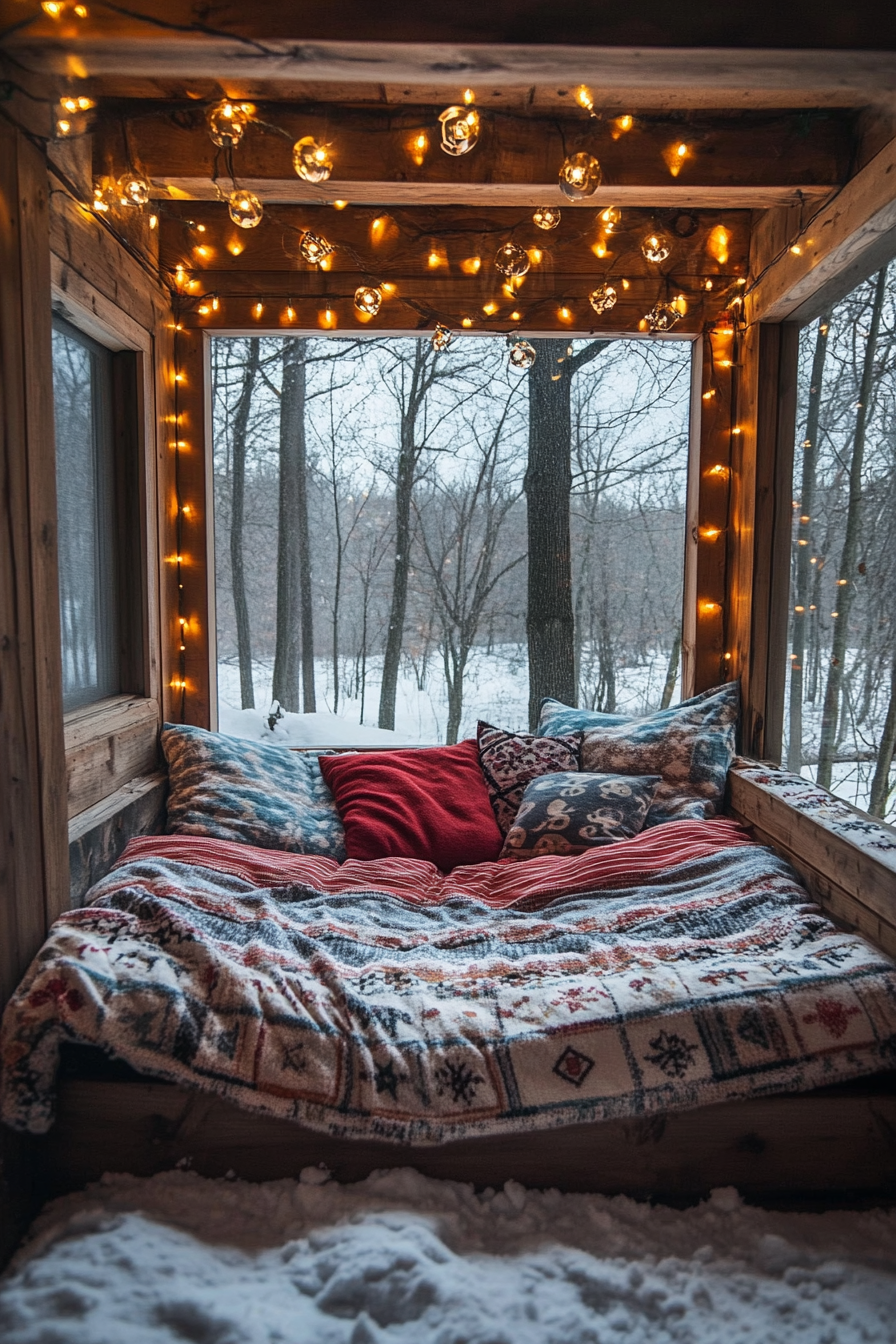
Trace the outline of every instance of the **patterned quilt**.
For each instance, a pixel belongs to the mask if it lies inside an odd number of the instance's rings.
[[[148,1075],[215,1092],[250,1110],[288,1118],[328,1133],[424,1143],[648,1113],[831,1083],[896,1064],[896,965],[868,942],[836,929],[811,902],[787,865],[731,820],[674,822],[584,855],[476,865],[442,876],[429,864],[398,859],[344,863],[189,836],[151,837],[132,843],[119,864],[93,891],[90,904],[59,919],[4,1014],[2,1038],[2,1118],[14,1127],[40,1133],[52,1124],[54,1080],[62,1040],[94,1044]]]

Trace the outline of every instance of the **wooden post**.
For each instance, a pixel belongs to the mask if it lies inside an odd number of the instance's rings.
[[[728,602],[726,535],[729,521],[730,499],[732,403],[734,397],[736,345],[731,329],[724,327],[707,330],[703,340],[703,369],[699,401],[695,395],[692,405],[699,406],[699,421],[693,432],[699,432],[699,485],[696,527],[696,590],[693,600],[694,645],[693,652],[693,693],[698,693],[731,678],[730,660],[726,659],[729,617]]]
[[[68,872],[66,782],[63,742],[54,429],[51,387],[51,305],[47,174],[44,156],[20,133],[0,117],[0,684],[0,922],[0,1000],[6,1000],[42,941],[49,923],[68,905]]]

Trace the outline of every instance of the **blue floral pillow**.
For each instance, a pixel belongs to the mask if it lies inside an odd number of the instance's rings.
[[[548,698],[542,703],[538,733],[552,735],[584,730],[581,761],[582,770],[631,775],[658,774],[662,779],[644,825],[648,827],[672,820],[712,818],[722,807],[727,773],[735,754],[735,735],[739,711],[739,683],[731,682],[664,710],[636,718],[575,709]]]
[[[323,855],[342,861],[345,857],[343,826],[331,793],[322,776],[317,756],[294,752],[287,748],[211,733],[195,727],[165,725],[160,738],[169,769],[168,833],[200,835],[285,851]]]
[[[500,858],[526,859],[545,854],[580,854],[593,847],[632,837],[643,829],[654,794],[661,781],[659,776],[633,776],[578,772],[556,772],[534,779],[527,787],[515,819],[509,831]]]

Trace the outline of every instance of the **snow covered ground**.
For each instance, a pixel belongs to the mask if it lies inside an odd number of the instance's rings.
[[[441,1344],[774,1344],[893,1344],[896,1313],[896,1212],[772,1213],[744,1206],[733,1189],[718,1190],[699,1207],[682,1211],[615,1198],[530,1191],[512,1182],[498,1193],[425,1178],[410,1169],[382,1172],[355,1186],[340,1186],[313,1167],[300,1180],[253,1185],[172,1171],[147,1180],[118,1175],[48,1206],[0,1285],[0,1337],[8,1344]]]
[[[316,696],[320,710],[314,715],[288,714],[277,723],[272,734],[266,718],[271,701],[272,665],[261,661],[252,663],[256,710],[241,710],[238,666],[229,662],[218,662],[219,730],[234,736],[269,739],[297,745],[361,745],[444,742],[448,700],[436,656],[419,680],[411,664],[402,665],[396,701],[396,728],[394,733],[376,728],[380,691],[381,659],[369,660],[363,725],[360,700],[340,698],[338,715],[333,715],[333,670],[331,660],[316,659]],[[476,649],[471,656],[465,680],[465,708],[460,737],[474,736],[479,717],[509,730],[526,730],[528,717],[528,671],[524,645],[498,645],[491,653]],[[668,652],[658,651],[647,663],[618,670],[617,712],[637,714],[659,706],[668,662]],[[677,685],[672,702],[680,698]]]

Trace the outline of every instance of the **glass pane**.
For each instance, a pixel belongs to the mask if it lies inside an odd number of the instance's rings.
[[[274,736],[299,743],[445,742],[474,734],[480,717],[512,729],[527,730],[534,598],[529,588],[529,547],[541,520],[546,567],[565,566],[568,619],[552,648],[551,601],[546,602],[547,659],[555,658],[562,695],[589,707],[635,715],[679,698],[681,624],[691,347],[688,343],[539,339],[532,372],[509,367],[507,343],[495,338],[458,338],[444,354],[432,355],[429,339],[268,338],[213,341],[219,723],[224,732],[267,737],[273,699],[285,716],[274,721]],[[571,464],[571,483],[560,499],[535,495],[533,437],[554,465],[545,475],[557,480]],[[569,549],[554,539],[554,516],[569,523]]]
[[[896,730],[896,438],[893,427],[896,398],[896,263],[868,280],[801,333],[797,435],[794,470],[789,662],[786,693],[783,762],[874,816],[896,820],[890,779]]]
[[[56,451],[60,602],[62,634],[63,706],[67,710],[117,692],[119,688],[115,666],[114,589],[115,577],[110,565],[115,524],[108,439],[109,392],[105,354],[67,327],[53,324],[53,381]]]

